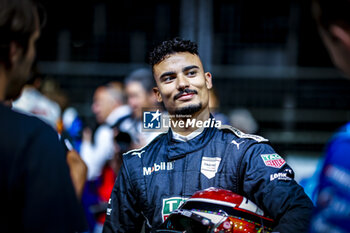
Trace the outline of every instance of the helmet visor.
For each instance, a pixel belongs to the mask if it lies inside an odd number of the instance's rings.
[[[209,219],[192,212],[184,210],[176,210],[176,211],[172,213],[162,225],[156,230],[154,232],[158,233],[173,232],[199,233],[205,233],[210,232],[210,230],[214,227],[214,223]]]

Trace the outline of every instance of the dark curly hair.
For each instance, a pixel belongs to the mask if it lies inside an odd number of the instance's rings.
[[[184,40],[180,38],[176,37],[176,38],[170,40],[164,41],[161,44],[154,48],[154,49],[150,54],[149,59],[149,63],[152,67],[156,64],[160,63],[162,61],[168,56],[175,53],[180,52],[189,52],[189,53],[198,55],[198,47],[196,43],[189,40]]]

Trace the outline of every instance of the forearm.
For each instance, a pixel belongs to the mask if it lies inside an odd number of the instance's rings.
[[[70,174],[74,188],[78,198],[81,199],[82,194],[83,190],[87,177],[87,172],[88,170],[86,165],[82,159],[81,159],[79,154],[74,150],[72,150],[67,152],[67,162],[70,170]]]

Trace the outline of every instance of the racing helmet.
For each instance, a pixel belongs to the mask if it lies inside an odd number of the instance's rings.
[[[162,225],[153,232],[161,233],[169,232],[178,233],[176,232],[197,233],[210,233],[214,232],[223,233],[241,232],[248,233],[262,233],[271,232],[274,224],[273,219],[267,217],[261,209],[255,204],[244,197],[228,190],[220,189],[211,187],[207,189],[197,192],[170,215]]]

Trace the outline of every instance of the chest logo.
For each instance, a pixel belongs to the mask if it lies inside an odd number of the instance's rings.
[[[261,154],[261,156],[266,166],[277,168],[281,168],[285,163],[285,160],[277,154]]]
[[[221,161],[221,158],[217,157],[204,157],[202,158],[201,167],[201,173],[207,177],[209,179],[214,178],[216,174]]]
[[[173,161],[171,162],[160,162],[159,164],[155,163],[154,164],[152,167],[143,167],[143,174],[144,176],[151,175],[153,172],[164,171],[162,170],[169,171],[174,169],[174,163]]]

